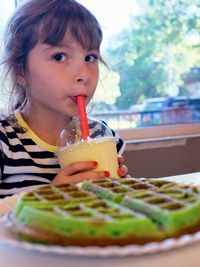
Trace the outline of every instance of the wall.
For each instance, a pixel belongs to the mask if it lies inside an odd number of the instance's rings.
[[[138,144],[128,143],[124,152],[125,162],[129,169],[129,174],[134,177],[161,177],[181,174],[200,171],[200,137],[192,137],[190,138],[179,139],[171,141],[142,143]]]

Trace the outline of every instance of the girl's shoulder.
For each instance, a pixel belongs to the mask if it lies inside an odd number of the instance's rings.
[[[16,115],[12,115],[0,114],[0,131],[6,133],[18,130],[17,129],[21,127],[19,126],[15,116]]]
[[[8,144],[9,142],[9,136],[10,132],[14,131],[13,130],[8,119],[6,115],[2,114],[0,114],[0,144],[3,143],[4,143]]]
[[[4,114],[0,114],[0,125],[1,129],[4,128],[8,127],[10,124],[9,117],[8,116]]]
[[[102,124],[103,124],[107,127],[105,129],[101,129],[99,132],[103,135],[105,135],[101,133],[104,132],[105,132],[108,127],[109,130],[112,134],[116,141],[116,144],[118,155],[121,155],[124,151],[125,147],[125,143],[123,139],[118,135],[118,133],[111,128],[109,126],[105,121],[101,120]]]

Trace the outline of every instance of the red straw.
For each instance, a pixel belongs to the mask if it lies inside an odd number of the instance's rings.
[[[87,117],[86,113],[86,109],[84,100],[84,96],[80,96],[82,95],[78,96],[77,97],[78,108],[79,114],[80,122],[82,134],[83,140],[87,140],[89,136],[89,130]]]

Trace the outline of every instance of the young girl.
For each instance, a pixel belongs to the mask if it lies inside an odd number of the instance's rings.
[[[29,0],[22,3],[15,11],[8,24],[5,36],[5,58],[4,62],[10,75],[13,85],[11,95],[12,113],[7,117],[1,117],[0,132],[0,165],[1,169],[0,178],[0,196],[4,197],[22,191],[25,187],[39,185],[51,182],[55,184],[64,183],[77,183],[85,179],[97,180],[110,176],[109,171],[95,171],[98,162],[92,161],[77,162],[60,169],[56,155],[56,143],[62,130],[69,122],[71,117],[77,115],[77,95],[83,95],[87,105],[94,94],[97,85],[99,73],[99,61],[103,62],[100,53],[100,46],[102,39],[102,31],[96,18],[84,7],[73,0]],[[119,176],[124,176],[127,172],[126,166],[122,165],[123,158],[119,156]],[[117,136],[117,150],[121,152],[124,146],[123,141]],[[117,135],[112,131],[114,136]]]

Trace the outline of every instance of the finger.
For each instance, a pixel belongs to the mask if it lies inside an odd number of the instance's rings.
[[[90,171],[90,172],[79,173],[71,176],[66,177],[68,183],[75,184],[79,183],[85,180],[92,180],[92,181],[104,179],[109,177],[110,175],[111,174],[107,171],[98,171],[94,172]],[[65,182],[66,184],[66,179]],[[64,177],[63,178],[64,180]]]
[[[128,170],[127,166],[123,165],[119,168],[118,173],[120,177],[125,177],[128,171]]]
[[[118,162],[119,164],[123,162],[124,161],[124,157],[122,156],[118,156]]]
[[[71,175],[75,174],[79,172],[86,171],[96,168],[98,164],[96,161],[85,161],[81,162],[78,162],[72,163],[63,168],[61,172],[62,172],[63,175],[68,176],[66,175]]]

